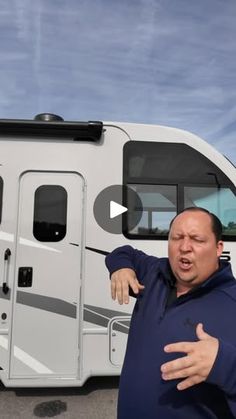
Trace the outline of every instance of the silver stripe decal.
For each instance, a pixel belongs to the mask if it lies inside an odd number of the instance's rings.
[[[18,347],[14,345],[14,356],[20,361],[36,372],[40,374],[51,374],[54,372],[51,370],[45,365]],[[0,345],[3,349],[8,350],[8,337],[2,336],[0,336]]]
[[[13,234],[1,231],[0,232],[0,240],[2,240],[12,242],[14,241],[14,236]]]
[[[40,243],[38,243],[32,240],[25,239],[21,237],[20,236],[19,243],[26,246],[39,248],[45,250],[54,251],[52,252],[62,253],[62,251],[55,248],[44,245]]]

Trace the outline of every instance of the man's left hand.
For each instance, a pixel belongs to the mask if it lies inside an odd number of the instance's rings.
[[[196,328],[196,334],[199,340],[196,342],[180,342],[166,345],[163,350],[168,353],[177,352],[187,353],[185,356],[166,363],[161,366],[162,377],[164,380],[168,380],[186,378],[177,385],[178,390],[184,390],[192,386],[200,383],[206,380],[211,370],[217,355],[219,344],[218,339],[207,334],[203,329],[203,325],[199,323]]]

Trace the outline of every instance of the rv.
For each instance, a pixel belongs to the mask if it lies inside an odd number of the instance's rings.
[[[202,206],[215,213],[223,221],[225,248],[222,258],[230,260],[236,273],[236,172],[235,167],[209,144],[193,134],[176,128],[140,124],[105,122],[69,122],[51,114],[40,114],[33,120],[0,120],[0,361],[0,379],[6,387],[21,387],[82,386],[90,376],[109,375],[119,375],[123,361],[133,303],[121,306],[111,299],[108,273],[105,266],[105,255],[120,245],[129,244],[148,253],[162,257],[167,255],[167,239],[169,222],[183,207]],[[118,219],[120,230],[111,230]],[[113,191],[122,190],[121,196],[112,196]],[[98,211],[96,215],[96,204],[99,200]]]

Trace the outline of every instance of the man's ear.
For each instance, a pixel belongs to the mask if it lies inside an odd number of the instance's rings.
[[[223,251],[224,246],[223,241],[222,242],[221,240],[217,242],[217,256],[220,257]]]

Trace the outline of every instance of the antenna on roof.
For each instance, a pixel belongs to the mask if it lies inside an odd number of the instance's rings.
[[[64,121],[64,119],[60,116],[55,114],[49,113],[39,113],[41,114],[37,114],[34,118],[34,120],[39,121],[47,122]]]

